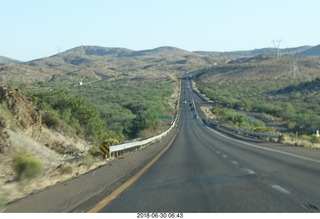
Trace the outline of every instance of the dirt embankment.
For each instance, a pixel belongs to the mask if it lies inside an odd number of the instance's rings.
[[[71,138],[55,131],[49,129],[42,125],[40,113],[31,101],[26,97],[17,89],[11,89],[0,86],[0,198],[4,199],[8,202],[18,199],[32,192],[71,178],[77,175],[85,172],[105,162],[102,160],[98,162],[87,161],[80,158],[84,155],[86,155],[88,150],[91,146],[83,140],[78,138]],[[41,162],[41,173],[34,178],[17,180],[13,162],[14,157],[20,153],[29,154]]]

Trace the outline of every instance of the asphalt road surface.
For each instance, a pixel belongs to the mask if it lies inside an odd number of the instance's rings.
[[[227,134],[219,132],[204,125],[201,120],[202,116],[197,105],[201,100],[192,93],[189,82],[185,81],[182,89],[181,118],[180,130],[169,149],[138,179],[109,203],[98,210],[100,212],[320,212],[320,151],[316,150],[293,147],[275,143],[268,143],[257,140],[236,138]],[[190,101],[195,106],[195,111],[191,111]],[[198,119],[193,117],[199,115]]]

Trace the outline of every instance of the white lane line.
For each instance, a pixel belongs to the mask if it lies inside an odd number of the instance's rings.
[[[227,155],[222,155],[222,157],[227,158]]]
[[[232,141],[238,142],[242,144],[248,145],[248,146],[264,150],[278,153],[293,157],[306,160],[317,163],[320,163],[320,160],[318,160],[302,156],[281,151],[273,149],[263,147],[255,145],[245,142],[239,140],[233,139],[222,134],[206,126],[208,129],[216,134],[221,136]]]
[[[245,169],[246,172],[251,175],[256,173],[254,172],[256,171],[254,171],[250,169]]]
[[[216,151],[216,153],[220,154],[220,151]]]
[[[279,192],[283,193],[284,194],[288,194],[286,195],[290,194],[290,192],[284,188],[278,185],[271,185],[271,187]]]
[[[233,161],[230,163],[237,165],[239,163],[237,161]]]

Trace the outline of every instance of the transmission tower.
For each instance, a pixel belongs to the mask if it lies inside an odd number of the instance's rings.
[[[279,48],[282,41],[283,40],[272,40],[273,45],[274,45],[276,57],[279,58],[280,56]]]
[[[297,59],[293,54],[292,57],[290,61],[289,76],[289,77],[293,77],[293,81],[294,80],[298,77],[300,77],[300,72],[298,66]]]

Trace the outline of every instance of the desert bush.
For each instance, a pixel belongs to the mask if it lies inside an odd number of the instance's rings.
[[[48,127],[56,130],[56,128],[57,130],[59,126],[60,127],[61,122],[57,114],[58,113],[56,113],[52,111],[44,111],[42,114],[42,120],[43,124],[44,124]]]
[[[0,211],[1,213],[4,209],[6,204],[6,201],[4,197],[2,196],[0,196]]]
[[[99,146],[93,145],[95,146],[93,146],[88,150],[90,151],[88,151],[91,156],[96,157],[102,156],[102,154],[101,154]]]
[[[19,180],[23,178],[23,177],[28,178],[32,178],[39,174],[41,171],[41,165],[40,161],[31,155],[26,153],[20,153],[16,155],[13,160],[14,169],[16,173],[16,179]]]
[[[113,145],[119,144],[119,140],[115,138],[107,138],[109,139],[105,139],[103,142],[103,144],[106,144],[110,146]]]
[[[88,154],[88,155],[81,158],[82,163],[86,166],[88,167],[92,166],[92,165],[94,162],[94,157],[90,154]]]
[[[63,175],[68,174],[72,174],[73,172],[73,168],[71,166],[67,165],[63,165],[60,169],[60,174]]]
[[[310,136],[310,142],[313,143],[320,143],[320,137],[319,137],[315,134],[314,134]]]

